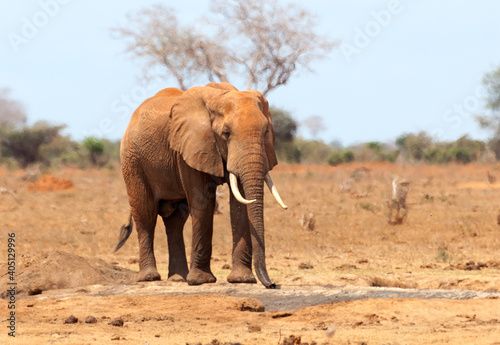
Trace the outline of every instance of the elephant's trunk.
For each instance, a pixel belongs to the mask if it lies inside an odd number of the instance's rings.
[[[245,196],[248,199],[257,201],[247,205],[248,216],[252,246],[252,255],[256,274],[260,282],[267,288],[276,288],[275,283],[270,280],[267,271],[265,259],[265,244],[263,210],[263,196],[264,192],[263,188],[264,182],[264,165],[260,160],[245,164],[245,170],[241,174],[241,181]]]

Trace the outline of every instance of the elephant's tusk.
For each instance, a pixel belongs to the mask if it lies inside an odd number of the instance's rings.
[[[234,196],[237,200],[238,201],[243,204],[250,204],[256,202],[256,199],[251,200],[247,200],[243,198],[239,190],[238,186],[237,177],[232,173],[230,173],[229,176],[231,189]]]
[[[283,209],[287,209],[288,207],[285,205],[280,196],[277,189],[274,184],[269,173],[267,173],[265,177],[265,181],[267,185],[272,193],[274,197],[278,203]]]

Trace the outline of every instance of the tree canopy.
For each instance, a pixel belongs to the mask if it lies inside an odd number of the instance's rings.
[[[134,57],[145,59],[144,74],[148,77],[174,77],[182,90],[192,86],[195,81],[203,77],[209,81],[234,83],[244,78],[246,82],[246,89],[259,89],[264,95],[280,86],[286,84],[298,67],[311,71],[311,62],[324,57],[337,44],[324,36],[315,33],[315,21],[313,16],[307,11],[294,4],[281,4],[276,0],[211,0],[211,17],[201,18],[196,22],[203,26],[184,25],[179,22],[174,10],[159,4],[144,9],[133,15],[128,15],[126,25],[112,29],[115,38],[127,40],[126,51]]]
[[[479,125],[483,128],[491,131],[493,135],[490,142],[490,145],[498,160],[500,157],[500,66],[483,77],[483,84],[486,88],[487,92],[486,101],[486,107],[489,113],[476,116],[476,119]]]

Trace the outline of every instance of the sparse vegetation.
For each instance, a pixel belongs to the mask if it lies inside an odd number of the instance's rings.
[[[270,108],[275,136],[275,150],[280,162],[307,164],[328,164],[332,166],[353,162],[376,162],[383,161],[394,162],[399,158],[411,163],[424,163],[437,164],[452,163],[491,162],[492,152],[492,142],[487,143],[464,136],[453,142],[437,142],[424,132],[416,134],[404,134],[395,139],[395,143],[368,142],[345,147],[334,141],[328,144],[320,140],[310,140],[296,136],[299,124],[290,112],[276,107]],[[0,89],[0,164],[8,168],[25,167],[34,163],[40,163],[46,166],[59,167],[65,165],[71,165],[83,168],[92,166],[101,167],[113,165],[119,161],[119,142],[101,138],[88,137],[81,142],[76,142],[63,133],[66,125],[54,125],[44,121],[40,121],[30,126],[26,125],[27,117],[20,102],[8,98],[8,91]],[[314,116],[314,124],[321,123],[318,116]],[[308,124],[311,128],[311,118]]]
[[[15,159],[22,168],[24,168],[33,163],[38,162],[45,164],[50,164],[50,156],[43,155],[44,151],[50,154],[51,150],[44,150],[44,146],[51,144],[57,137],[61,136],[61,132],[65,127],[64,125],[54,126],[44,121],[40,121],[31,126],[13,127],[8,126],[2,129],[2,137],[1,142],[2,156],[11,157]]]
[[[450,258],[449,254],[446,251],[446,249],[441,247],[441,248],[438,249],[437,254],[435,258],[436,261],[444,262],[448,262]]]
[[[355,159],[353,151],[352,151],[348,149],[343,149],[345,150],[340,150],[335,152],[330,155],[327,161],[329,165],[335,166],[343,163],[347,163],[351,162]]]
[[[266,252],[271,278],[286,289],[312,290],[320,285],[333,292],[337,287],[370,286],[427,289],[449,289],[448,295],[462,289],[472,290],[497,291],[499,270],[497,208],[500,199],[497,185],[486,182],[487,173],[498,175],[500,164],[477,164],[441,166],[400,165],[375,162],[359,164],[355,162],[335,167],[278,165],[271,174],[290,210],[282,211],[267,197],[265,206],[266,226]],[[18,280],[32,285],[35,277],[49,285],[80,282],[79,286],[66,290],[79,295],[61,299],[55,306],[51,297],[60,292],[43,291],[47,299],[17,301],[32,318],[33,328],[26,328],[24,336],[47,336],[59,331],[70,313],[81,319],[79,323],[71,326],[87,327],[83,321],[89,314],[86,300],[96,300],[80,287],[90,284],[88,274],[78,274],[68,281],[68,273],[82,269],[94,272],[99,279],[107,279],[103,292],[122,284],[123,276],[102,276],[102,267],[88,264],[102,260],[111,270],[133,278],[138,269],[137,240],[130,241],[117,253],[112,253],[121,226],[128,216],[128,201],[120,174],[107,170],[50,169],[54,177],[70,179],[76,188],[49,192],[28,188],[32,183],[21,179],[18,171],[10,172],[0,168],[0,201],[0,210],[4,211],[2,221],[16,232],[16,238],[24,239]],[[332,325],[349,325],[349,339],[341,332],[334,335],[340,344],[358,337],[359,327],[353,330],[351,326],[363,320],[363,332],[379,332],[384,325],[394,326],[402,303],[409,303],[406,310],[413,311],[424,320],[429,307],[439,302],[443,322],[450,322],[449,310],[459,314],[468,306],[467,313],[487,322],[498,316],[498,301],[490,298],[467,301],[432,299],[401,299],[396,306],[390,299],[377,299],[333,304],[293,311],[293,320],[285,316],[281,323],[269,314],[241,312],[241,300],[228,296],[208,296],[203,293],[194,299],[190,296],[142,296],[139,309],[137,299],[119,295],[99,300],[99,312],[92,310],[103,339],[110,339],[109,322],[120,315],[129,326],[121,336],[146,343],[150,334],[161,334],[160,341],[172,342],[158,327],[158,321],[168,321],[171,327],[179,327],[184,339],[207,339],[205,331],[219,325],[209,311],[223,311],[216,319],[223,323],[230,320],[245,338],[213,334],[224,341],[239,340],[244,344],[264,343],[270,338],[278,344],[277,328],[285,329],[287,322],[301,320],[303,331],[302,343],[309,342]],[[231,263],[232,240],[227,198],[222,213],[214,218],[212,269],[219,283],[200,287],[201,291],[225,291],[229,288],[225,280],[231,270],[220,268]],[[386,198],[391,198],[390,181],[393,173],[413,177],[408,200],[411,217],[397,227],[389,226],[381,209]],[[154,248],[158,256],[159,270],[165,280],[168,275],[168,253],[163,222],[158,221]],[[496,329],[498,322],[477,325],[479,332],[472,332],[468,322],[466,331],[472,338],[483,332]],[[196,323],[199,327],[186,331],[194,322],[187,310],[199,311],[200,305],[206,311]],[[381,324],[371,324],[374,302],[385,314]],[[193,247],[189,219],[184,232],[188,258]],[[338,187],[347,177],[356,180],[350,191],[341,192]],[[309,231],[310,216],[301,225],[301,215],[314,212],[315,226]],[[398,325],[391,342],[400,341],[402,322]],[[244,331],[251,325],[261,325],[261,331],[249,333]],[[61,259],[56,267],[48,258],[47,252]],[[119,315],[108,312],[118,303],[123,307]],[[423,332],[434,334],[435,324],[430,322]],[[35,214],[43,214],[43,221],[38,217],[26,217],[26,209]],[[435,194],[433,203],[421,197],[426,193]],[[446,195],[453,203],[438,201],[439,195]],[[490,314],[478,314],[477,302],[485,301],[479,310]],[[69,260],[60,253],[70,252],[75,259]],[[377,212],[365,211],[371,205],[376,207]],[[187,288],[185,283],[177,283],[180,289]],[[164,316],[174,314],[173,322]],[[36,308],[25,308],[34,301]],[[424,309],[414,310],[426,302]],[[462,317],[455,325],[463,325]],[[432,309],[435,317],[440,310]],[[407,326],[408,334],[414,326]]]

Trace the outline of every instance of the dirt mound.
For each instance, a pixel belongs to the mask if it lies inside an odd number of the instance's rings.
[[[45,192],[48,191],[65,190],[69,189],[74,188],[74,186],[71,180],[63,178],[57,178],[51,175],[45,174],[39,180],[32,184],[28,186],[28,189],[34,191],[41,191]]]
[[[33,257],[23,260],[17,280],[19,291],[27,291],[31,289],[38,288],[42,290],[70,288],[96,284],[129,284],[133,282],[136,273],[130,270],[111,265],[100,259],[92,258],[86,258],[69,253],[59,251],[55,251],[48,254],[37,257]]]

